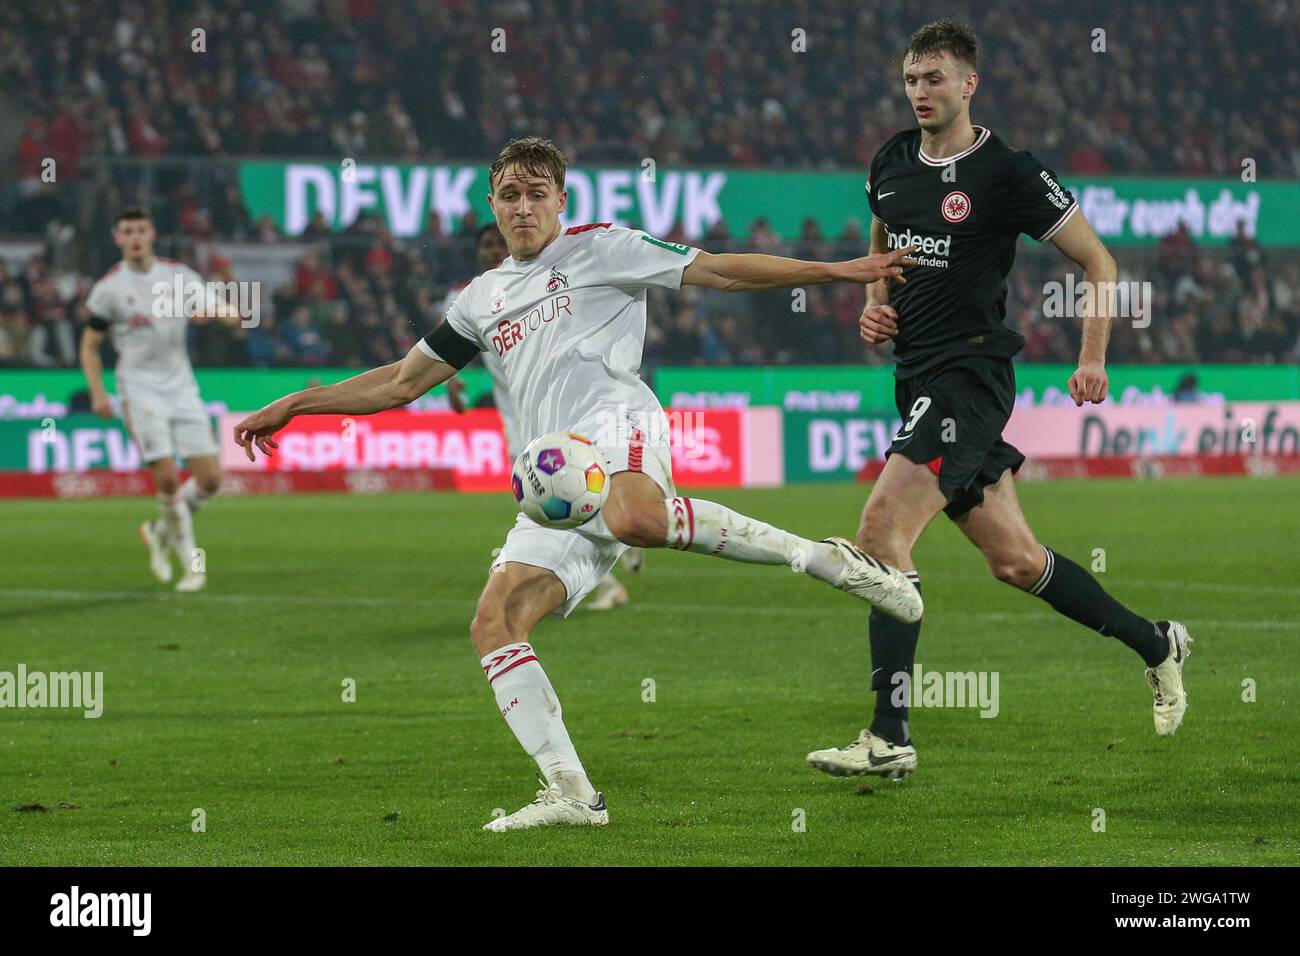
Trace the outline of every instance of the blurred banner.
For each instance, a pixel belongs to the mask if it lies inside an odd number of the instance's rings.
[[[1003,435],[1030,459],[1081,460],[1121,457],[1294,456],[1300,453],[1300,402],[1235,402],[1224,405],[1183,404],[1158,406],[1017,407]],[[784,418],[786,481],[851,481],[873,462],[879,463],[902,422],[895,412],[826,412],[786,412]]]
[[[783,239],[798,240],[805,220],[814,219],[827,237],[838,236],[854,219],[863,230],[872,218],[864,195],[866,172],[787,172],[716,168],[657,168],[649,158],[638,168],[570,167],[567,179],[569,205],[564,224],[603,222],[639,226],[652,234],[666,235],[678,228],[687,239],[701,239],[718,221],[725,221],[733,237],[746,237],[754,221],[764,218]],[[346,229],[363,213],[376,214],[398,238],[425,234],[434,213],[448,233],[471,211],[483,222],[493,218],[487,203],[487,164],[459,165],[253,161],[240,161],[238,176],[243,200],[254,221],[267,214],[287,236],[299,236],[319,210],[330,229]],[[1061,183],[1073,192],[1096,231],[1112,245],[1152,245],[1185,222],[1193,239],[1207,245],[1224,245],[1236,232],[1239,220],[1262,246],[1300,244],[1295,224],[1300,217],[1300,183],[1271,181],[1244,183],[1239,180],[1062,177]]]
[[[894,379],[890,366],[830,365],[808,366],[661,367],[655,371],[652,384],[665,407],[704,408],[774,406],[787,411],[851,411],[894,408]],[[1193,375],[1196,383],[1177,396],[1180,402],[1219,404],[1229,401],[1271,401],[1300,400],[1300,365],[1110,365],[1112,399],[1119,404],[1170,404],[1184,379]],[[363,370],[327,367],[263,369],[239,368],[201,368],[194,371],[208,409],[214,415],[233,409],[256,409],[289,393],[315,384],[332,384]],[[74,396],[86,390],[82,373],[71,369],[0,369],[0,419],[59,419],[76,411],[88,411],[88,405],[74,408]],[[1064,386],[1075,368],[1064,365],[1037,364],[1016,366],[1017,405],[1073,405]],[[485,371],[468,367],[458,376],[467,383],[469,405],[490,402],[491,384]],[[409,407],[422,412],[449,408],[446,389],[440,386]],[[104,373],[109,393],[115,392],[113,373]]]
[[[1213,459],[1233,458],[1235,473],[1268,474],[1265,462],[1300,458],[1300,399],[1296,399],[1296,368],[1225,366],[1195,368],[1200,386],[1175,403],[1167,391],[1189,370],[1167,367],[1112,368],[1117,392],[1130,398],[1082,408],[1054,394],[1070,369],[1033,366],[1019,372],[1020,398],[1005,435],[1040,467],[1025,474],[1053,477],[1074,474],[1070,464],[1088,463],[1086,474],[1128,473],[1132,460],[1161,460],[1162,473],[1173,473],[1171,465],[1196,459],[1192,473],[1213,473]],[[668,410],[675,477],[682,487],[779,486],[787,482],[849,480],[874,473],[900,422],[891,404],[893,379],[887,368],[825,367],[662,370],[660,391]],[[435,408],[394,411],[371,416],[309,416],[297,420],[280,435],[277,456],[250,463],[229,435],[246,410],[318,378],[327,381],[352,374],[351,370],[202,370],[198,375],[218,429],[223,466],[249,491],[453,488],[470,491],[505,491],[511,464],[498,412],[486,407],[459,414]],[[147,493],[147,483],[114,480],[58,481],[59,476],[123,476],[140,472],[140,455],[120,422],[70,410],[70,392],[82,385],[76,372],[0,372],[0,495]],[[361,476],[345,480],[294,477],[325,471]]]
[[[787,412],[810,411],[850,411],[894,408],[894,381],[891,366],[841,366],[667,367],[656,370],[654,385],[663,403],[707,407],[779,406]],[[1300,365],[1108,365],[1112,401],[1121,404],[1168,404],[1175,401],[1214,404],[1242,400],[1300,400]],[[1017,405],[1074,405],[1065,386],[1075,367],[1062,364],[1016,365]],[[1176,395],[1187,376],[1194,377],[1194,383]]]

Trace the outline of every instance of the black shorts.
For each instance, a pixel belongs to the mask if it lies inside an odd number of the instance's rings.
[[[903,423],[885,455],[897,453],[918,464],[926,464],[937,474],[941,490],[949,502],[943,511],[954,520],[984,501],[984,487],[998,481],[1007,468],[1016,473],[1025,460],[1023,454],[1000,437],[1014,407],[1015,385],[1012,363],[1006,359],[963,355],[906,379],[896,381],[895,399]]]

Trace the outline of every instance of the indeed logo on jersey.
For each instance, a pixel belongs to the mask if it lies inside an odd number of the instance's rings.
[[[909,229],[899,233],[887,230],[887,245],[890,250],[895,250],[910,246],[917,248],[914,255],[919,265],[941,268],[946,268],[949,264],[947,260],[950,254],[952,238],[951,234],[938,238],[915,233]]]
[[[491,337],[491,342],[499,357],[503,357],[507,352],[526,338],[529,333],[553,321],[562,313],[572,316],[571,299],[566,293],[546,299],[516,320],[505,319],[499,322]]]

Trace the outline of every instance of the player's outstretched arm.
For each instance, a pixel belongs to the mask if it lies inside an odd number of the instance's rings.
[[[430,357],[416,346],[400,362],[376,368],[333,385],[314,387],[290,394],[268,405],[244,419],[234,427],[235,441],[244,448],[249,460],[255,460],[254,445],[269,457],[278,444],[271,437],[297,415],[312,414],[341,414],[364,415],[386,410],[408,404],[453,376],[458,369]]]
[[[793,287],[834,282],[872,283],[884,278],[892,278],[900,282],[904,266],[915,264],[908,256],[915,248],[909,246],[897,251],[833,263],[807,261],[760,254],[709,254],[701,251],[683,272],[682,284],[708,287],[728,291],[751,291]]]
[[[1068,381],[1069,394],[1080,408],[1085,402],[1100,403],[1105,400],[1108,390],[1108,378],[1104,365],[1112,317],[1111,309],[1117,274],[1117,264],[1079,209],[1051,240],[1061,252],[1085,270],[1085,289],[1091,289],[1092,295],[1085,295],[1082,338],[1078,368]]]

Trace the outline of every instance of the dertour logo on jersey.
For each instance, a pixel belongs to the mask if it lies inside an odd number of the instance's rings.
[[[572,316],[571,297],[565,293],[550,297],[534,307],[516,320],[504,319],[499,322],[491,336],[491,343],[498,356],[502,357],[510,350],[525,339],[530,333],[553,321],[563,313]]]
[[[951,252],[952,234],[939,238],[916,233],[909,229],[897,233],[887,228],[887,246],[891,251],[911,246],[917,248],[913,256],[919,265],[941,268],[946,268],[949,264],[947,260]]]

